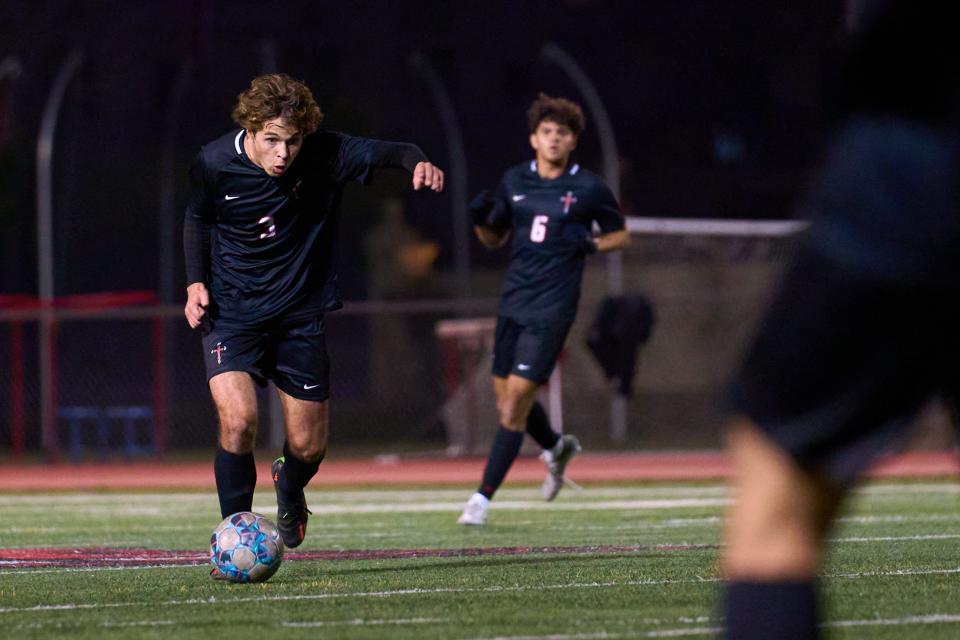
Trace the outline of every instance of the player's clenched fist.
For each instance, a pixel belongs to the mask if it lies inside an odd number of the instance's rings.
[[[209,294],[205,284],[197,282],[192,284],[187,287],[187,300],[184,311],[187,320],[191,328],[195,329],[200,326],[206,313],[206,310],[209,304]]]
[[[444,177],[443,171],[429,162],[420,162],[414,167],[412,182],[414,190],[419,190],[427,186],[437,193],[443,191]]]

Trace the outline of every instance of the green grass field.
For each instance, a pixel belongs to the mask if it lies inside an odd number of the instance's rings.
[[[471,489],[332,490],[307,494],[314,514],[303,550],[396,551],[408,557],[301,560],[292,553],[271,582],[257,585],[234,585],[210,580],[207,566],[25,568],[8,559],[0,565],[0,638],[212,638],[216,637],[347,638],[574,638],[711,637],[722,624],[715,609],[719,532],[727,491],[719,484],[587,486],[583,491],[566,490],[553,505],[540,501],[537,488],[506,488],[498,494],[485,529],[467,529],[454,523]],[[874,483],[857,492],[832,536],[834,543],[824,577],[828,638],[960,638],[960,518],[955,484],[927,482]],[[205,551],[210,530],[219,520],[213,493],[0,494],[0,549],[30,549],[102,547]],[[263,492],[254,509],[274,517],[273,496]],[[429,550],[483,549],[472,554]],[[402,550],[423,549],[418,558]]]

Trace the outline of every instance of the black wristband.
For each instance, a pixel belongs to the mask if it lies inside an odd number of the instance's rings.
[[[587,255],[597,253],[598,247],[596,240],[590,235],[589,235],[584,238],[582,245],[582,252]]]

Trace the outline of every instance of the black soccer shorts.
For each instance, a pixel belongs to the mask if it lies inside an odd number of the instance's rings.
[[[492,371],[494,376],[505,378],[512,374],[528,379],[538,384],[543,384],[547,382],[560,354],[572,323],[568,322],[557,323],[521,321],[506,317],[499,316],[495,331],[494,356]]]
[[[938,393],[953,397],[960,386],[960,252],[960,218],[950,189],[954,163],[949,141],[930,130],[887,122],[859,122],[848,128],[829,158],[809,202],[820,214],[802,240],[730,391],[733,408],[747,416],[802,465],[842,485],[849,484],[878,455],[904,441],[909,423],[928,400]]]
[[[208,381],[218,374],[230,371],[242,371],[250,374],[258,385],[265,386],[267,380],[272,380],[280,390],[295,398],[314,401],[326,401],[329,396],[329,360],[326,346],[324,321],[321,315],[310,319],[282,322],[269,329],[231,328],[219,328],[216,322],[212,323],[211,329],[203,338],[204,357]]]

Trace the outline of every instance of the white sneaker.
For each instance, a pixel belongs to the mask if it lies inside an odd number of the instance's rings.
[[[582,448],[577,438],[572,435],[563,435],[557,445],[551,450],[544,450],[540,457],[547,467],[547,474],[542,487],[542,493],[545,501],[552,501],[558,494],[564,483],[564,472],[567,465],[573,457],[581,452]]]
[[[462,525],[481,526],[485,524],[490,500],[480,493],[474,493],[468,501],[463,512],[456,522]]]

